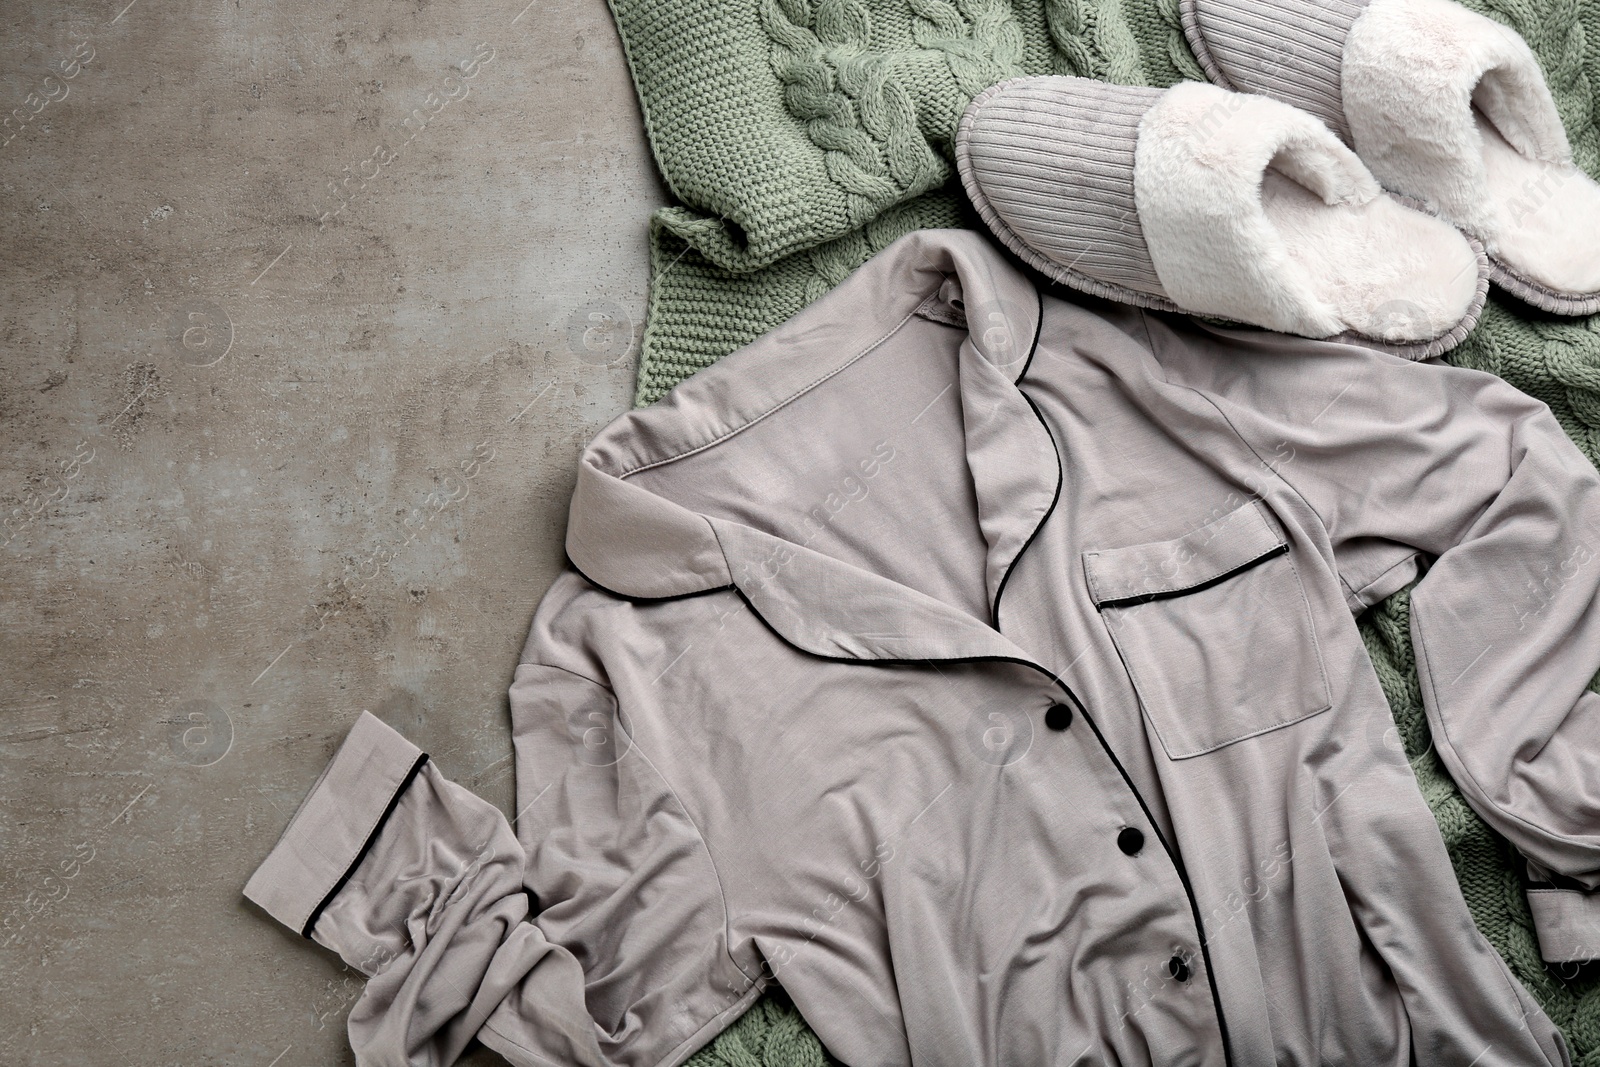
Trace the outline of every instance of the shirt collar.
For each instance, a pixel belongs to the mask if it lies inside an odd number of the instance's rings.
[[[978,498],[979,523],[989,548],[985,579],[991,605],[997,604],[1010,568],[1055,504],[1062,472],[1052,437],[1016,384],[1032,359],[1041,323],[1041,298],[1035,285],[974,230],[917,230],[899,238],[790,320],[679,384],[655,405],[625,413],[594,437],[581,457],[566,535],[567,558],[588,581],[618,596],[643,601],[676,598],[733,587],[768,624],[792,644],[819,655],[875,659],[1020,658],[1019,650],[987,621],[895,582],[745,525],[696,512],[630,481],[629,475],[714,445],[825,381],[856,358],[869,358],[914,313],[966,324],[957,378],[968,460]]]

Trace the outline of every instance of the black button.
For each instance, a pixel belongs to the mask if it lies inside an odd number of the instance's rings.
[[[1051,730],[1062,731],[1069,727],[1073,718],[1073,710],[1069,705],[1058,703],[1051,706],[1045,714],[1045,723]]]
[[[1181,956],[1175,955],[1169,961],[1169,972],[1172,978],[1179,982],[1186,982],[1189,978],[1191,973],[1187,963]]]
[[[1119,834],[1117,840],[1118,847],[1126,854],[1130,856],[1136,855],[1142,849],[1144,842],[1144,834],[1139,829],[1132,827],[1125,827]]]

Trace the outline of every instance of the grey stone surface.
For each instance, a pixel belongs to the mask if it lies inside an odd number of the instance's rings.
[[[262,4],[8,0],[0,8],[0,225],[0,798],[0,1064],[316,1066],[351,1062],[343,1024],[362,982],[332,954],[275,925],[239,893],[361,708],[372,710],[429,751],[444,772],[507,810],[513,795],[505,693],[532,610],[560,565],[567,502],[581,445],[630,402],[647,282],[646,217],[663,198],[618,40],[602,0]]]

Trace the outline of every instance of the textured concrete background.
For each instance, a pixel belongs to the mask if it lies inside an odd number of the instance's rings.
[[[513,790],[505,693],[532,610],[559,566],[567,502],[581,445],[630,403],[647,280],[646,217],[665,197],[651,163],[619,43],[602,0],[205,3],[8,0],[0,5],[0,165],[0,598],[0,1064],[298,1066],[350,1063],[343,1021],[362,984],[334,955],[277,926],[239,893],[361,708],[371,709],[431,753],[443,772],[508,810]]]

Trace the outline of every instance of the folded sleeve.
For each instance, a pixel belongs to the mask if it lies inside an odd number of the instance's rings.
[[[680,1041],[674,1020],[644,1016],[639,1027],[621,1036],[595,1019],[591,1000],[606,967],[624,967],[662,938],[633,888],[613,877],[605,883],[632,896],[631,905],[614,905],[605,953],[565,943],[544,928],[526,879],[529,854],[499,809],[443,776],[423,752],[373,715],[363,712],[244,892],[283,924],[334,951],[368,979],[348,1018],[349,1039],[358,1064],[444,1066],[455,1061],[474,1037],[520,1067],[595,1067],[666,1063]],[[594,862],[597,875],[609,867],[625,869],[661,847],[683,849],[683,842],[646,837]],[[673,887],[690,897],[682,906],[723,923],[720,902],[701,885],[686,882]],[[704,947],[680,958],[680,983],[710,981],[696,971],[706,958]]]
[[[608,686],[571,670],[527,661],[518,667],[510,692],[513,742],[517,753],[517,833],[530,854],[526,881],[540,901],[539,924],[549,937],[572,947],[585,971],[587,1000],[608,1062],[637,1066],[680,1063],[741,1015],[763,990],[767,977],[729,913],[723,881],[696,816],[678,790],[688,783],[667,778],[668,754],[654,742],[681,722],[660,700],[661,687],[645,684],[622,699]],[[734,938],[743,944],[735,962]]]
[[[1352,609],[1368,607],[1422,575],[1412,593],[1410,623],[1423,701],[1437,751],[1468,803],[1525,856],[1532,881],[1529,897],[1543,954],[1549,961],[1600,958],[1600,696],[1589,690],[1600,668],[1600,476],[1544,405],[1491,374],[1434,364],[1419,364],[1350,346],[1322,345],[1275,360],[1271,351],[1247,351],[1229,368],[1227,351],[1175,360],[1272,473],[1287,482],[1316,512],[1329,532],[1337,567]]]

